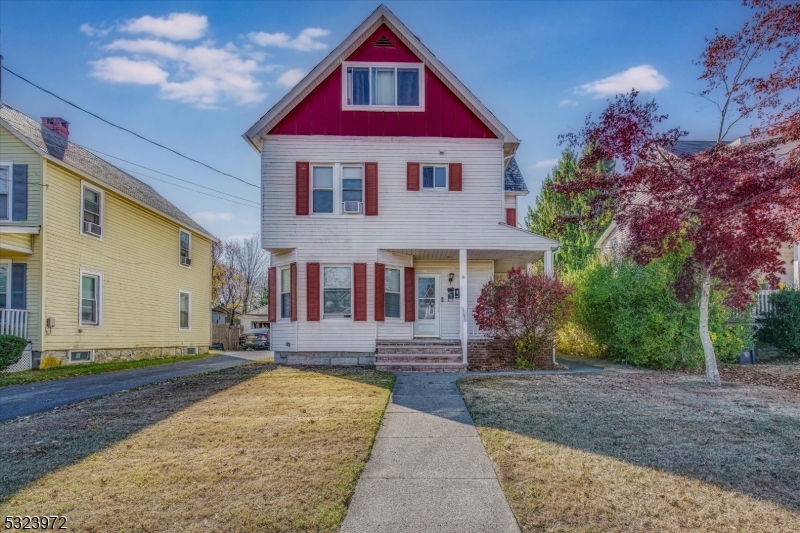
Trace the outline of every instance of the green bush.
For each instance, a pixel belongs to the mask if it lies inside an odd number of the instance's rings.
[[[771,295],[769,299],[772,308],[764,319],[763,326],[758,333],[759,340],[773,345],[791,354],[796,357],[800,357],[800,290],[783,290]]]
[[[568,275],[575,288],[573,295],[574,311],[572,323],[573,333],[559,336],[562,350],[602,357],[643,367],[669,369],[698,367],[703,364],[703,353],[699,335],[699,309],[697,299],[685,305],[675,298],[672,286],[687,255],[682,253],[669,255],[643,266],[631,262],[611,263],[595,260],[585,269]],[[748,331],[744,323],[730,323],[731,313],[722,303],[724,295],[721,291],[712,291],[709,325],[718,360],[725,362],[734,362],[745,345],[749,344]],[[588,342],[574,331],[584,331],[594,343]]]
[[[19,361],[27,344],[27,340],[26,339],[10,335],[0,335],[0,372]]]

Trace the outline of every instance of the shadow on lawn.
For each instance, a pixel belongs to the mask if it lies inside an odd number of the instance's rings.
[[[616,459],[631,464],[689,477],[732,491],[774,502],[794,512],[800,511],[800,407],[796,393],[763,388],[755,389],[737,384],[728,384],[720,389],[710,388],[698,378],[653,373],[627,374],[605,372],[601,374],[552,377],[476,377],[463,379],[459,385],[476,425],[510,431],[526,437]]]
[[[74,463],[92,454],[109,447],[148,426],[155,424],[196,403],[275,368],[274,364],[257,363],[176,378],[141,388],[108,395],[28,417],[0,423],[0,504],[5,502],[16,492],[30,483],[61,467]]]

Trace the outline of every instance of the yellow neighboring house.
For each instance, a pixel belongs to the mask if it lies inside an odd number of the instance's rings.
[[[149,186],[68,140],[68,123],[60,118],[43,118],[41,123],[4,104],[0,110],[0,333],[26,337],[31,345],[16,369],[38,367],[38,361],[49,354],[58,358],[63,364],[164,357],[207,352],[211,339],[211,248],[213,236]]]

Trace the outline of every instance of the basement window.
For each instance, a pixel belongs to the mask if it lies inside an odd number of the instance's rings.
[[[345,62],[343,66],[343,108],[350,110],[371,110],[424,111],[424,69],[422,64],[408,63],[379,63]]]
[[[92,350],[85,350],[81,351],[70,351],[70,362],[73,363],[87,362],[91,362],[92,358]]]

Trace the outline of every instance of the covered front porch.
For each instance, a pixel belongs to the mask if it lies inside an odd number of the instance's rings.
[[[379,249],[379,260],[386,262],[388,269],[391,264],[405,267],[402,292],[405,296],[403,303],[405,321],[379,323],[377,333],[376,366],[400,370],[404,365],[415,370],[464,370],[469,363],[469,342],[486,339],[475,323],[473,314],[481,288],[490,281],[502,279],[512,267],[529,269],[539,262],[547,275],[553,275],[553,254],[557,248],[556,244],[537,250],[523,250],[488,248],[431,249],[425,248]],[[407,288],[413,283],[413,291]]]

